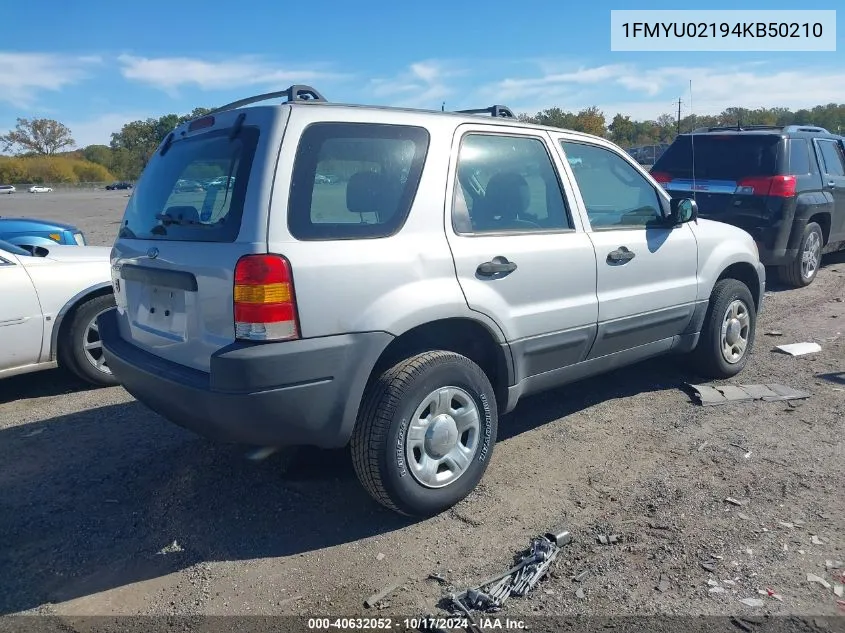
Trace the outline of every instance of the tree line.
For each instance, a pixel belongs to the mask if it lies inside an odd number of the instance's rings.
[[[211,109],[199,107],[186,114],[169,114],[126,123],[119,132],[113,132],[109,145],[90,145],[81,149],[70,150],[76,146],[71,130],[60,122],[49,119],[18,119],[16,128],[0,136],[0,151],[12,152],[15,156],[0,156],[0,183],[7,184],[39,182],[61,183],[100,182],[116,179],[136,181],[160,143],[172,129],[185,122],[206,115]],[[795,111],[781,107],[750,109],[731,107],[716,115],[689,115],[679,120],[671,114],[663,114],[653,120],[638,121],[618,112],[610,121],[598,107],[592,106],[573,113],[556,107],[532,114],[519,114],[519,120],[584,132],[608,138],[623,147],[670,143],[679,131],[688,132],[699,127],[750,125],[818,125],[838,134],[845,128],[845,105],[833,103]]]

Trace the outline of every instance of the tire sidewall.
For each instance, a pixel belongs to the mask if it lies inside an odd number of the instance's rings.
[[[69,340],[75,373],[80,377],[97,385],[106,386],[117,384],[116,378],[111,374],[103,373],[92,366],[85,355],[84,350],[84,345],[86,341],[87,328],[94,317],[100,313],[115,306],[113,297],[106,295],[88,300],[77,309],[74,315],[73,322],[68,332]]]
[[[821,252],[824,240],[821,228],[817,223],[811,222],[805,228],[805,229],[797,259],[798,276],[803,286],[806,286],[813,282],[817,275],[821,264]],[[804,277],[802,264],[803,258],[803,253],[810,235],[817,232],[820,246],[819,255],[819,261],[813,273],[810,277]]]
[[[756,310],[751,292],[745,285],[738,281],[734,281],[730,287],[730,291],[719,296],[718,300],[712,305],[710,320],[708,325],[711,329],[710,337],[711,350],[720,369],[724,374],[735,375],[741,372],[746,365],[751,354],[756,334],[756,325],[757,319]],[[721,347],[721,328],[723,319],[728,306],[736,299],[742,300],[750,314],[749,339],[747,347],[741,360],[736,363],[730,363],[723,357]]]
[[[469,361],[462,362],[460,356],[444,359],[428,369],[405,391],[395,412],[387,436],[386,446],[382,464],[383,484],[400,511],[414,515],[430,515],[438,513],[453,505],[465,497],[477,486],[491,459],[496,439],[498,415],[495,397],[492,387],[483,372]],[[415,479],[406,461],[405,438],[414,413],[426,396],[437,389],[451,385],[465,390],[473,399],[480,415],[479,446],[470,466],[455,482],[443,488],[435,489],[425,487]]]

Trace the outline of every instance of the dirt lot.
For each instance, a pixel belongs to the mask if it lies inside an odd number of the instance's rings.
[[[812,398],[794,405],[758,402],[706,408],[691,403],[681,384],[695,380],[677,362],[663,358],[527,400],[501,422],[494,458],[480,488],[455,510],[423,522],[407,521],[375,506],[357,483],[347,454],[306,450],[276,454],[261,462],[248,461],[242,448],[210,444],[154,415],[120,389],[87,390],[56,370],[0,382],[0,613],[34,612],[64,614],[361,614],[365,597],[394,582],[403,583],[379,616],[431,614],[445,589],[425,577],[437,571],[459,588],[505,569],[530,538],[562,523],[575,537],[558,558],[554,574],[526,598],[511,598],[502,615],[557,614],[843,614],[832,589],[806,580],[809,572],[836,583],[845,555],[845,356],[845,255],[828,256],[815,284],[801,291],[769,287],[752,360],[738,383],[778,382],[812,392]],[[109,244],[126,201],[124,192],[72,193],[0,197],[0,215],[26,215],[75,222],[94,243]],[[775,344],[813,340],[821,343],[822,352],[798,358],[772,352]],[[597,534],[622,534],[619,545],[597,545]],[[744,606],[742,598],[763,598],[763,607]],[[591,573],[578,584],[571,577],[585,569]],[[724,502],[727,496],[742,501],[741,507]]]

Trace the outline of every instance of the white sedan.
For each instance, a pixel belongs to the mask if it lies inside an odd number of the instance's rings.
[[[53,190],[52,188],[44,186],[35,185],[29,188],[29,193],[43,193],[52,192]]]
[[[101,386],[117,384],[105,362],[96,322],[97,316],[115,305],[111,277],[108,247],[64,245],[37,246],[24,249],[0,240],[0,378],[61,366],[68,369],[87,382]]]

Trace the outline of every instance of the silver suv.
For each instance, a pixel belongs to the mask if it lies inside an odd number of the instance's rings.
[[[742,371],[751,350],[766,277],[751,236],[736,227],[697,219],[695,202],[673,200],[631,157],[612,143],[590,135],[521,123],[504,107],[454,113],[328,104],[313,87],[293,86],[287,91],[245,99],[178,127],[162,142],[131,195],[111,257],[117,307],[98,319],[108,365],[130,394],[173,422],[213,438],[261,446],[312,445],[329,448],[350,445],[357,475],[375,500],[400,513],[422,516],[443,512],[473,490],[490,462],[500,416],[514,409],[522,397],[661,354],[689,353],[698,372],[724,378]],[[184,190],[177,183],[217,178],[226,186]],[[283,105],[243,107],[286,95]]]

